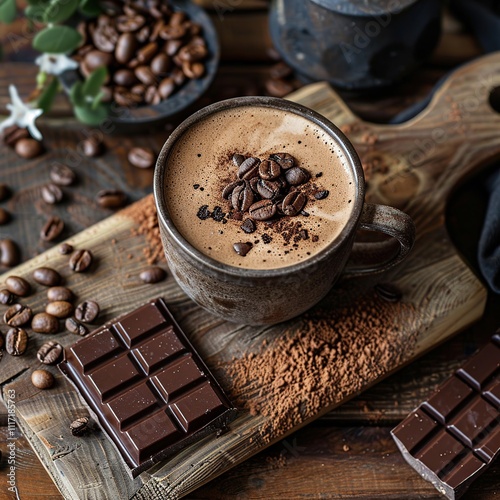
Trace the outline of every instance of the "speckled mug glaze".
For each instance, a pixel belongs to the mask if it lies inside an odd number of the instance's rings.
[[[414,224],[408,215],[392,207],[364,203],[365,183],[360,160],[351,143],[336,126],[319,114],[301,105],[282,99],[267,97],[240,97],[219,102],[198,111],[183,122],[170,136],[163,147],[157,161],[154,178],[154,193],[159,222],[160,232],[168,264],[177,282],[187,295],[207,310],[227,320],[252,325],[275,324],[299,315],[314,305],[325,296],[343,272],[350,256],[360,265],[348,271],[352,274],[368,274],[383,271],[403,260],[412,247],[415,234]],[[297,114],[319,126],[337,141],[349,163],[355,190],[351,217],[338,236],[323,250],[304,261],[291,266],[267,270],[244,269],[226,265],[204,254],[191,245],[178,231],[169,214],[166,202],[167,192],[164,181],[168,157],[172,147],[189,127],[213,113],[241,106],[261,106],[274,108]],[[399,252],[390,259],[379,262],[370,262],[370,244],[353,248],[357,228],[380,231],[394,237],[399,243]]]

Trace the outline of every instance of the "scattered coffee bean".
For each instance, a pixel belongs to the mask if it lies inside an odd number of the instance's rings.
[[[289,216],[293,216],[297,215],[301,211],[305,204],[307,200],[306,196],[302,193],[298,191],[291,191],[284,199],[282,205],[282,209],[284,214]]]
[[[73,436],[80,436],[86,433],[89,429],[89,417],[86,416],[75,419],[70,425],[70,431]]]
[[[73,292],[69,289],[63,286],[56,286],[48,289],[47,293],[47,297],[50,302],[60,301],[71,302],[74,298]]]
[[[240,165],[238,171],[238,177],[241,179],[250,179],[258,175],[259,169],[260,159],[253,157],[251,157],[244,160]]]
[[[265,82],[265,87],[267,92],[270,96],[277,97],[281,98],[294,91],[294,87],[292,83],[282,79],[270,79]]]
[[[150,168],[154,165],[155,161],[155,155],[153,151],[149,148],[141,147],[134,147],[129,151],[128,155],[128,159],[130,163],[134,166],[138,168]]]
[[[27,348],[29,337],[25,330],[18,328],[10,328],[7,332],[5,338],[5,348],[7,353],[13,356],[20,356],[24,354]]]
[[[145,270],[140,273],[140,279],[145,283],[156,283],[164,280],[167,274],[165,270],[157,266],[152,266]]]
[[[20,304],[14,304],[5,311],[3,318],[4,323],[14,327],[22,326],[26,324],[31,320],[32,316],[32,310],[28,307],[24,305]]]
[[[50,172],[50,177],[53,182],[58,185],[64,186],[68,186],[73,184],[76,179],[76,175],[72,169],[65,165],[61,163],[53,163]]]
[[[40,237],[45,241],[52,241],[56,239],[60,236],[64,229],[64,223],[62,219],[57,216],[50,216],[42,228],[40,233]]]
[[[261,179],[268,180],[272,180],[277,178],[281,173],[281,168],[279,164],[273,160],[265,160],[260,163],[259,168],[259,175]]]
[[[104,150],[103,142],[95,138],[86,138],[82,143],[83,154],[88,157],[96,157],[102,154]]]
[[[380,298],[388,302],[399,302],[402,298],[402,292],[394,285],[387,283],[382,284],[378,284],[374,286],[375,291]]]
[[[248,242],[239,242],[233,244],[233,248],[236,253],[241,256],[246,256],[253,246],[252,243]]]
[[[86,323],[92,323],[98,316],[100,312],[100,308],[98,304],[94,301],[85,301],[78,305],[75,311],[75,318],[79,321]]]
[[[18,296],[23,297],[28,296],[31,292],[31,286],[24,278],[17,276],[8,276],[5,282],[6,286],[8,290]]]
[[[51,268],[46,267],[42,267],[34,270],[32,275],[34,280],[41,285],[48,286],[52,287],[58,285],[62,280],[61,275],[55,270]]]
[[[11,220],[11,216],[9,212],[5,209],[2,207],[0,207],[0,225],[6,225]]]
[[[6,128],[3,132],[3,141],[8,147],[14,148],[17,142],[21,139],[29,138],[31,137],[29,132],[26,128],[22,128],[16,125],[11,126]]]
[[[305,170],[299,167],[292,167],[285,172],[285,176],[286,180],[290,185],[294,186],[302,184],[308,181],[310,177],[309,173]]]
[[[59,247],[59,253],[62,255],[67,255],[73,252],[74,249],[73,246],[68,243],[62,243]]]
[[[274,161],[279,164],[279,165],[283,170],[287,170],[295,166],[295,160],[293,156],[288,153],[276,153],[271,155],[270,154],[270,159]]]
[[[32,138],[20,138],[15,144],[15,150],[18,155],[19,156],[25,159],[31,159],[36,157],[42,154],[43,150],[42,144],[38,141]]]
[[[51,365],[56,364],[60,359],[62,357],[63,349],[62,345],[57,342],[53,341],[49,341],[41,346],[37,353],[37,358],[40,362],[44,364]]]
[[[59,323],[58,319],[54,316],[45,312],[40,313],[34,315],[31,323],[31,327],[35,332],[39,333],[50,334],[56,334],[59,330]]]
[[[46,309],[46,313],[60,319],[69,317],[73,312],[73,307],[71,303],[66,301],[52,301],[47,304]]]
[[[74,318],[71,317],[66,319],[65,324],[66,329],[71,333],[76,334],[81,336],[85,336],[88,332],[88,329]]]
[[[127,200],[127,195],[123,191],[117,190],[107,189],[109,190],[102,190],[97,193],[96,198],[97,203],[103,208],[113,209],[120,208],[124,206]]]
[[[15,302],[16,298],[15,294],[6,289],[2,289],[1,291],[0,289],[0,304],[7,305],[9,305]]]
[[[314,195],[315,199],[320,200],[327,198],[329,194],[329,191],[327,190],[321,190],[314,193]]]
[[[60,187],[55,184],[48,184],[43,186],[41,190],[42,199],[49,204],[56,204],[62,201],[63,197],[63,193]]]
[[[20,251],[18,246],[13,240],[9,239],[0,239],[0,264],[9,267],[13,267],[20,263]]]
[[[11,193],[11,191],[9,187],[6,184],[0,183],[0,202],[2,202],[6,200],[10,197]]]
[[[83,323],[92,323],[99,315],[100,311],[99,304],[98,304],[92,300],[86,300],[78,305],[75,311],[75,318]]]
[[[248,218],[247,218],[240,226],[243,231],[248,234],[254,233],[256,229],[256,225],[255,223],[252,219]]]
[[[276,206],[272,200],[265,199],[252,204],[249,208],[249,214],[253,219],[258,220],[268,220],[272,218],[276,213]]]
[[[85,272],[91,265],[93,261],[93,257],[92,253],[88,250],[81,249],[75,251],[71,256],[69,262],[69,268],[75,272]]]
[[[243,155],[235,153],[232,158],[233,163],[237,166],[235,167],[240,167],[243,162],[244,160],[245,162],[246,157]]]
[[[285,63],[283,62],[279,62],[277,63],[271,67],[270,72],[270,77],[274,79],[284,79],[288,78],[293,75],[293,71],[292,68]]]
[[[53,375],[48,370],[39,369],[32,372],[31,378],[32,384],[37,388],[43,390],[50,389],[53,385],[55,380]]]

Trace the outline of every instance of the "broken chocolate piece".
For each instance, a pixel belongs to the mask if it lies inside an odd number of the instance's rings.
[[[493,336],[491,341],[470,359],[427,401],[423,403],[395,428],[391,433],[405,460],[425,479],[433,484],[437,490],[451,500],[455,500],[462,496],[474,480],[486,470],[500,453],[500,332]]]

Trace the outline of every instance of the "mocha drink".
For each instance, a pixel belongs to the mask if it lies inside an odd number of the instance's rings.
[[[261,106],[240,106],[216,112],[193,124],[177,139],[168,155],[164,179],[166,207],[174,224],[183,237],[194,247],[204,254],[224,264],[247,269],[275,269],[294,265],[315,256],[335,240],[351,217],[356,194],[356,187],[349,161],[337,141],[320,126],[300,115],[279,109]],[[252,208],[243,193],[236,201],[231,191],[234,185],[242,190],[246,187],[252,203],[261,202],[274,213],[264,221],[259,211]],[[272,179],[260,178],[257,167],[243,179],[238,163],[248,158],[257,158],[256,162],[267,162],[260,173]],[[293,167],[299,167],[305,178],[298,181],[287,173],[291,166],[282,160],[292,157]],[[297,211],[284,209],[284,200],[295,204]],[[270,186],[277,191],[268,195]],[[233,160],[234,154],[243,155]],[[273,158],[274,166],[268,163]],[[252,175],[259,178],[252,181]]]

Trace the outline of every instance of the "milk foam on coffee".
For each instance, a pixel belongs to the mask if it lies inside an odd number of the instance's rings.
[[[336,140],[314,123],[296,114],[272,108],[256,106],[243,106],[214,113],[192,126],[176,141],[168,157],[165,181],[167,207],[173,222],[183,237],[201,252],[223,263],[236,267],[254,269],[273,269],[293,265],[310,258],[328,246],[339,234],[351,216],[356,190],[348,161]],[[228,201],[223,199],[221,192],[225,184],[236,179],[237,168],[231,160],[234,153],[266,159],[272,153],[286,152],[295,157],[296,164],[311,173],[310,184],[319,190],[329,190],[329,196],[317,201],[310,192],[304,210],[309,214],[283,218],[276,223],[259,221],[255,232],[247,235],[241,228],[242,221],[226,217],[222,221],[211,218],[202,221],[196,216],[201,206],[207,205],[210,211],[219,206],[225,214],[233,211]],[[234,252],[233,243],[250,242],[254,246],[244,257]],[[286,234],[292,227],[295,236],[290,239]],[[297,238],[298,230],[302,231],[302,237]]]

